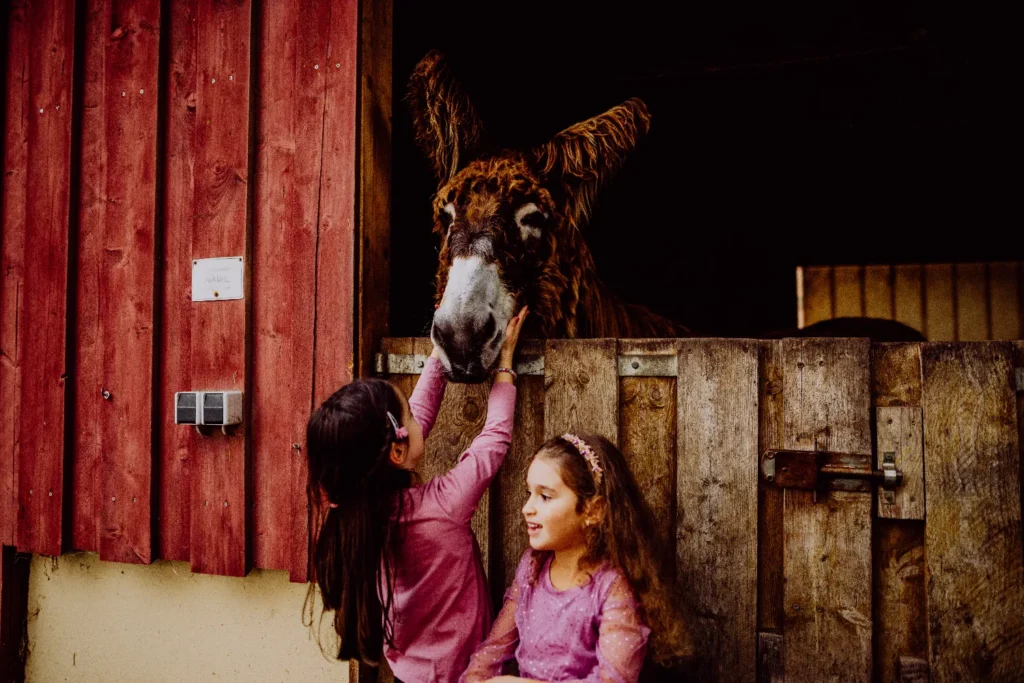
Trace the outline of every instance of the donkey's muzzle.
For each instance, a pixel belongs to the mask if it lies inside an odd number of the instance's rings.
[[[493,359],[492,349],[496,334],[496,322],[493,315],[488,315],[481,325],[476,325],[454,322],[435,316],[431,337],[443,352],[448,364],[448,380],[459,383],[479,383],[486,379],[490,369],[484,362],[485,355]]]

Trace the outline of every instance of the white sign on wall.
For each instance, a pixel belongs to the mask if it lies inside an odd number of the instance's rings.
[[[192,301],[208,301],[235,300],[244,298],[244,263],[242,257],[220,257],[194,260],[192,274]]]

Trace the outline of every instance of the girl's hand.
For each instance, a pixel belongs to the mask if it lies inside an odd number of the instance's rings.
[[[505,337],[499,358],[499,362],[502,367],[511,367],[513,360],[515,350],[523,323],[528,313],[528,307],[524,306],[517,315],[510,319],[506,328]]]

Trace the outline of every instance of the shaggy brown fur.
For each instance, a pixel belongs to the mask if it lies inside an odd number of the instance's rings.
[[[634,98],[598,116],[572,126],[531,152],[496,150],[489,145],[483,124],[439,52],[431,52],[421,60],[411,77],[407,99],[413,114],[416,141],[430,160],[440,184],[434,203],[436,232],[442,241],[436,284],[436,301],[443,295],[452,258],[468,254],[476,239],[489,238],[502,280],[521,305],[531,306],[527,335],[551,337],[669,337],[687,334],[686,329],[642,307],[623,303],[601,283],[582,232],[590,218],[598,191],[612,176],[649,128],[650,116],[643,102]],[[516,209],[532,201],[546,215],[539,227],[541,237],[523,241],[513,216]],[[456,206],[458,219],[452,224],[444,208],[450,202]]]

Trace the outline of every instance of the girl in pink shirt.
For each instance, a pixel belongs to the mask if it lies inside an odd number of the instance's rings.
[[[434,423],[446,386],[443,368],[435,348],[409,401],[393,385],[378,379],[357,380],[340,389],[315,410],[307,425],[308,495],[315,514],[310,591],[306,608],[311,623],[316,587],[320,588],[325,612],[333,612],[333,626],[340,639],[338,659],[358,659],[375,666],[385,654],[397,680],[412,683],[454,683],[468,663],[471,654],[487,633],[492,617],[482,564],[470,524],[475,508],[502,463],[510,444],[516,391],[511,363],[521,326],[527,312],[525,307],[508,325],[489,402],[485,426],[451,471],[418,486],[413,473],[424,452],[424,443]]]
[[[673,664],[690,654],[688,635],[683,629],[675,597],[666,587],[655,549],[652,519],[621,452],[602,436],[568,434],[547,441],[534,457],[527,474],[528,499],[523,509],[530,543],[487,640],[479,647],[461,680],[465,683],[528,681],[588,683],[637,683],[649,650],[658,664]],[[501,675],[513,664],[519,675]]]

